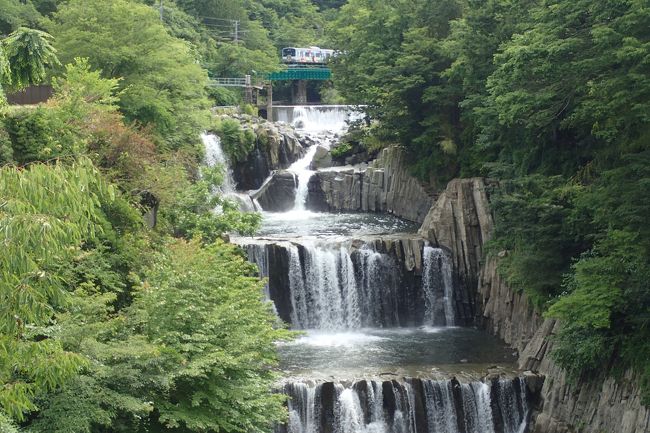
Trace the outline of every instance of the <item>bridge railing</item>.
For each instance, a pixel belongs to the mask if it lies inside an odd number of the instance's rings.
[[[210,80],[209,85],[215,87],[245,87],[250,84],[250,79],[244,78],[214,78]]]

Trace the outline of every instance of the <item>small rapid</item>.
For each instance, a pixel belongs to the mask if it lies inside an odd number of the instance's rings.
[[[315,144],[309,147],[305,155],[289,167],[288,171],[294,174],[296,189],[293,213],[305,213],[306,207],[309,181],[315,172],[310,168],[319,145],[328,150],[334,142],[347,130],[349,123],[360,118],[360,114],[353,106],[337,105],[328,106],[282,106],[274,107],[274,119],[290,124],[300,133],[310,138]]]
[[[304,157],[292,164],[288,169],[288,171],[293,173],[296,186],[295,200],[294,204],[293,211],[299,213],[304,212],[306,208],[307,197],[309,192],[308,187],[309,181],[315,172],[310,169],[315,153],[317,149],[317,145],[312,145],[308,150]]]

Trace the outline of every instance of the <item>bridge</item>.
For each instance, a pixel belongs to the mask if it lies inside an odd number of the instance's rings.
[[[270,73],[267,76],[270,81],[293,80],[329,80],[331,77],[331,69],[324,67],[289,67],[282,71]]]
[[[289,67],[280,71],[270,73],[266,75],[266,80],[271,81],[281,81],[285,80],[289,81],[300,80],[327,80],[331,79],[331,69],[324,67]],[[210,86],[217,87],[246,87],[250,86],[258,88],[262,88],[262,84],[253,84],[250,74],[244,77],[226,78],[214,78],[210,80]]]
[[[261,82],[253,83],[251,76],[226,78],[213,78],[209,81],[209,85],[213,87],[239,87],[245,89],[245,100],[249,103],[253,103],[253,89],[261,90],[266,87],[267,91],[267,112],[270,113],[272,105],[272,85],[273,81],[292,81],[292,102],[299,104],[303,104],[307,102],[307,81],[316,80],[329,80],[331,77],[331,69],[325,66],[291,65],[282,70],[266,74],[265,78],[266,84]]]

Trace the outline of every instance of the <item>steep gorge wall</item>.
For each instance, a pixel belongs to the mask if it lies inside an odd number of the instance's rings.
[[[535,421],[531,431],[535,433],[646,433],[650,431],[650,410],[641,403],[638,379],[633,372],[627,371],[622,378],[616,379],[609,377],[593,378],[589,382],[571,383],[564,372],[551,358],[552,336],[561,324],[551,319],[544,320],[535,310],[526,295],[509,287],[499,275],[497,269],[499,256],[491,256],[484,260],[484,245],[490,238],[494,226],[489,204],[489,182],[481,178],[468,179],[458,179],[451,182],[429,212],[420,230],[421,234],[437,245],[450,250],[459,280],[469,288],[475,287],[474,300],[480,312],[477,322],[503,339],[520,352],[519,367],[546,375],[542,391],[542,400],[534,415]]]
[[[367,168],[359,170],[354,168],[318,171],[312,178],[309,185],[310,197],[307,206],[312,209],[334,212],[340,211],[387,212],[408,220],[418,222],[423,221],[433,201],[433,197],[426,191],[418,180],[411,176],[405,163],[405,155],[399,147],[390,147],[382,150],[378,158],[371,162]]]

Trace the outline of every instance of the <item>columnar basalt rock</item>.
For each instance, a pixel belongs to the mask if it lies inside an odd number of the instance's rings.
[[[317,193],[307,204],[308,208],[336,211],[386,212],[411,221],[422,222],[433,201],[433,197],[425,189],[420,182],[409,173],[405,160],[405,155],[400,147],[390,147],[382,150],[378,158],[365,167],[344,167],[333,170],[318,171],[312,179],[313,185],[310,185],[310,191],[322,191],[321,195]]]
[[[484,246],[492,235],[493,225],[489,200],[489,189],[494,184],[481,178],[452,180],[430,210],[419,232],[435,245],[450,249],[458,278],[477,308],[477,322],[503,339],[520,352],[519,367],[547,376],[542,386],[540,400],[533,415],[534,420],[532,429],[533,433],[568,433],[578,431],[585,433],[646,433],[650,431],[650,409],[642,404],[638,376],[628,370],[622,377],[614,378],[606,374],[575,383],[568,380],[566,372],[554,362],[551,355],[552,337],[562,325],[553,319],[544,319],[524,292],[510,288],[498,273],[499,254],[485,257]]]
[[[297,180],[294,174],[285,170],[281,170],[274,173],[273,177],[263,184],[259,190],[251,194],[251,197],[257,201],[265,211],[276,212],[283,212],[291,209],[294,207],[296,192],[296,184]]]

